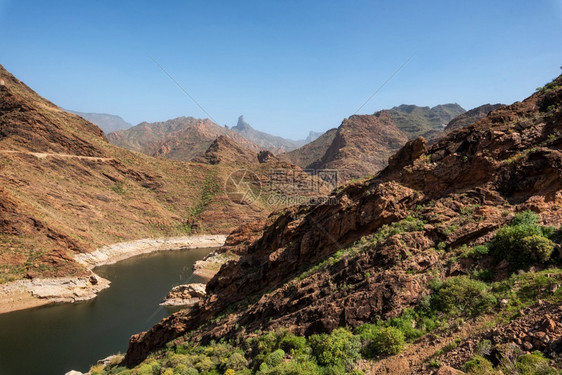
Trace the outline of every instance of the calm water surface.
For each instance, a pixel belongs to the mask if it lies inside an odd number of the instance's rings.
[[[167,310],[158,304],[175,284],[203,281],[192,274],[192,264],[214,249],[191,249],[178,251],[166,251],[135,257],[110,265],[96,268],[94,272],[111,281],[111,287],[103,291],[92,301],[76,304],[63,304],[42,307],[0,315],[0,375],[61,375],[72,369],[85,372],[98,360],[119,352],[125,353],[129,337],[133,334],[148,329],[168,314]]]

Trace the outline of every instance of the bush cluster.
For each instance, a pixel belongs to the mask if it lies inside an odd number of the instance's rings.
[[[471,279],[467,276],[460,276],[447,279],[441,283],[434,284],[435,292],[432,297],[431,304],[433,308],[439,311],[451,314],[475,316],[486,312],[496,305],[497,301],[496,297],[491,292],[491,288],[487,283],[480,281]]]
[[[490,246],[491,254],[498,260],[507,259],[514,268],[520,268],[533,263],[544,263],[549,260],[556,245],[549,237],[555,235],[554,229],[538,225],[539,217],[531,211],[526,211],[516,215],[510,224],[498,230],[495,237]]]

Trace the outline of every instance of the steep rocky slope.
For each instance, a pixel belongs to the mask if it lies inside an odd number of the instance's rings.
[[[88,113],[73,111],[69,111],[91,122],[99,127],[103,130],[105,134],[130,128],[132,125],[124,120],[119,116],[110,114],[100,113]]]
[[[209,163],[209,164],[230,163],[238,163],[242,164],[253,163],[258,163],[257,153],[249,150],[242,147],[229,137],[225,136],[220,136],[214,140],[204,154],[193,159],[194,162]]]
[[[285,158],[295,164],[305,169],[316,163],[320,163],[320,161],[332,143],[337,133],[337,127],[329,130],[314,140],[307,144],[287,153],[280,155],[281,158]]]
[[[261,149],[268,150],[276,154],[293,150],[303,145],[305,142],[304,140],[300,141],[291,140],[256,130],[244,120],[244,116],[240,116],[236,126],[232,127],[232,130],[240,134],[257,145]]]
[[[472,124],[488,115],[488,113],[499,108],[503,106],[503,104],[485,104],[478,107],[472,109],[456,117],[448,123],[444,130],[446,132],[458,129]]]
[[[129,129],[108,134],[107,139],[113,144],[149,155],[178,160],[188,161],[197,156],[202,155],[215,139],[220,136],[228,136],[241,145],[251,150],[258,151],[259,147],[244,137],[224,127],[219,126],[208,119],[198,119],[191,117],[180,117],[163,122],[148,123],[144,122]]]
[[[65,111],[39,96],[0,66],[0,154],[0,283],[25,277],[77,275],[85,271],[73,259],[77,253],[89,252],[103,245],[140,238],[171,236],[192,233],[195,228],[202,232],[227,233],[240,223],[264,217],[284,203],[269,205],[265,195],[250,205],[241,205],[230,201],[223,187],[229,176],[239,166],[231,163],[212,165],[208,163],[190,163],[154,158],[115,146],[107,142],[101,129],[80,117]],[[259,178],[265,179],[272,165],[256,163]]]
[[[329,332],[339,327],[360,327],[365,323],[396,324],[414,340],[420,337],[429,346],[397,358],[387,355],[378,366],[368,362],[354,364],[369,372],[394,374],[433,371],[429,365],[434,350],[442,348],[441,340],[429,340],[438,334],[450,337],[478,326],[477,314],[492,313],[487,321],[498,315],[498,328],[518,317],[514,312],[537,303],[537,299],[549,299],[550,303],[560,303],[560,293],[548,285],[559,285],[561,272],[558,263],[562,234],[559,228],[562,223],[562,76],[526,100],[497,109],[472,125],[452,132],[429,148],[423,138],[413,139],[391,159],[388,167],[371,179],[351,184],[333,193],[336,203],[292,207],[245,228],[227,241],[226,250],[238,254],[239,260],[228,262],[207,285],[207,298],[191,311],[175,313],[148,331],[132,337],[124,363],[134,366],[149,353],[168,344],[182,348],[180,343],[208,343],[210,339],[246,340],[257,332],[272,331],[282,327],[298,334]],[[521,255],[521,241],[515,241],[515,253],[487,253],[498,248],[496,230],[511,226],[514,231],[533,230],[533,240],[549,245],[553,258],[540,261]],[[534,267],[517,273],[517,258],[529,262]],[[530,209],[539,215],[531,220],[531,214],[513,215]],[[319,362],[328,363],[322,353],[313,352]],[[443,322],[459,326],[459,331],[451,330]],[[249,360],[262,361],[252,353]],[[310,344],[317,349],[315,338]],[[537,251],[533,244],[528,251]]]
[[[385,111],[389,114],[396,125],[400,130],[407,134],[410,140],[421,135],[428,138],[437,133],[441,132],[447,123],[456,117],[466,112],[461,106],[456,104],[444,104],[431,107],[422,107],[414,105],[404,105],[397,106]]]
[[[305,169],[338,169],[342,182],[355,178],[365,177],[378,171],[385,167],[388,157],[406,143],[407,140],[422,135],[429,139],[437,139],[442,133],[446,124],[466,111],[457,104],[446,104],[433,107],[421,107],[413,105],[402,105],[378,112],[372,115],[353,116],[343,121],[338,129],[331,129],[314,141],[290,152],[284,153],[281,157],[294,163]],[[481,112],[474,113],[473,122],[486,115]]]
[[[343,181],[363,177],[376,172],[385,166],[389,157],[407,142],[407,136],[397,128],[388,114],[384,112],[379,112],[373,115],[356,115],[344,120],[336,132],[332,142],[320,160],[309,165],[308,168],[315,169],[334,169],[338,171],[338,177]]]

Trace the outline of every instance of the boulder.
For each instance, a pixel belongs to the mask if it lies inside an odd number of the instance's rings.
[[[197,283],[193,283],[189,284],[184,284],[176,286],[171,290],[160,305],[167,306],[191,306],[196,304],[202,298],[206,295],[205,288],[206,288],[205,284]]]

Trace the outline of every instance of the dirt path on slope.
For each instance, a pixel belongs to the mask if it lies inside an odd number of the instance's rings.
[[[28,151],[6,150],[0,150],[0,153],[9,154],[25,154],[34,156],[39,159],[43,159],[49,157],[72,158],[83,160],[102,161],[109,161],[114,159],[112,158],[99,157],[91,156],[87,156],[67,154],[57,153],[50,153],[34,152]]]

